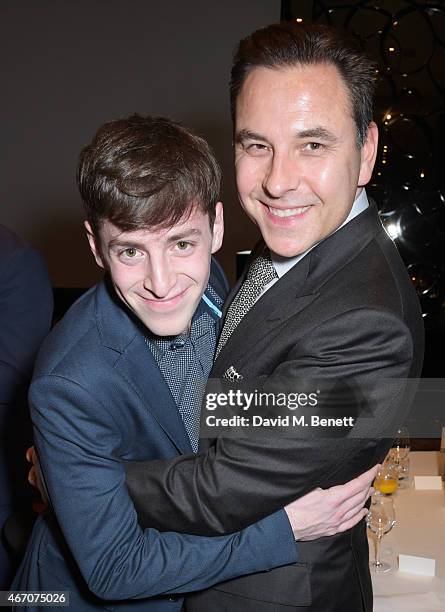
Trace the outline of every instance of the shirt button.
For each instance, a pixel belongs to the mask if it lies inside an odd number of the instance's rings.
[[[184,347],[185,343],[185,341],[183,340],[176,340],[178,341],[173,341],[170,345],[170,349],[173,351]]]

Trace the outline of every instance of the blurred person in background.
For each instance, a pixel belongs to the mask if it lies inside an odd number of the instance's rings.
[[[47,269],[42,256],[28,244],[5,227],[0,225],[0,528],[1,532],[0,553],[0,590],[7,590],[13,577],[17,560],[4,532],[4,525],[8,518],[15,523],[15,517],[20,517],[13,531],[19,530],[22,518],[32,516],[29,487],[26,483],[26,465],[24,459],[25,449],[32,441],[31,422],[28,414],[27,393],[38,348],[50,329],[53,306],[52,289]]]

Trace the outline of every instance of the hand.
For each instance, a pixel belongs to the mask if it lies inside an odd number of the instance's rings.
[[[48,501],[45,487],[42,480],[39,460],[36,452],[34,446],[32,446],[26,450],[26,458],[29,463],[32,463],[32,466],[29,471],[28,476],[28,482],[33,486],[38,489],[41,496],[42,501],[46,508]],[[39,513],[43,508],[39,508]]]
[[[325,490],[319,488],[292,502],[284,508],[288,516],[296,540],[306,541],[333,535],[350,529],[366,516],[368,510],[363,506],[373,492],[372,483],[380,466],[376,465],[365,473],[343,485],[335,486]]]

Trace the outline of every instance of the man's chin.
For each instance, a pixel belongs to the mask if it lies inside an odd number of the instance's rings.
[[[307,247],[305,242],[301,242],[294,239],[278,239],[273,236],[265,236],[264,239],[271,252],[272,252],[281,257],[286,258],[292,258],[302,254],[312,247],[309,240]]]
[[[173,322],[163,322],[143,321],[144,324],[151,333],[157,336],[162,337],[171,337],[188,334],[190,327],[190,323],[185,322],[177,320]]]
[[[181,302],[173,307],[166,307],[164,312],[153,309],[153,311],[145,306],[144,308],[132,308],[133,311],[146,328],[153,334],[160,337],[176,336],[186,334],[189,332],[192,318],[196,308],[185,300],[181,300]]]

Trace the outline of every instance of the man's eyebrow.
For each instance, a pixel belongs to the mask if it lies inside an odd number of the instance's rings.
[[[109,241],[108,248],[122,247],[131,248],[143,249],[144,246],[142,241],[138,241],[134,239],[124,239],[117,237]]]
[[[338,139],[334,134],[325,128],[318,126],[319,127],[312,128],[305,130],[297,132],[297,137],[303,139],[312,138],[324,140],[330,142],[336,142]]]
[[[329,142],[337,142],[338,138],[329,130],[321,126],[316,127],[296,132],[297,137],[302,139],[311,138],[320,139]],[[247,129],[243,129],[235,134],[235,143],[241,144],[248,140],[257,140],[267,142],[267,138],[265,136]]]
[[[186,229],[177,233],[178,234],[173,234],[168,237],[168,243],[172,243],[187,239],[187,238],[198,237],[202,235],[202,231],[200,229],[194,228],[189,228],[191,229]]]
[[[127,248],[136,248],[144,251],[146,243],[142,240],[132,239],[134,238],[126,239],[119,236],[109,241],[108,248],[124,247]],[[202,235],[202,230],[195,228],[190,228],[168,236],[167,241],[168,243],[172,243],[187,239],[187,238],[198,237]]]
[[[248,140],[259,140],[264,142],[267,140],[266,137],[260,134],[246,129],[243,129],[235,134],[235,143],[240,144]]]

